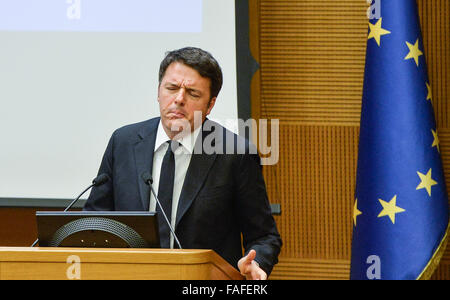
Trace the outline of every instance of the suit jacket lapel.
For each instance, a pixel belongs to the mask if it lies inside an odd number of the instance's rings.
[[[144,182],[142,178],[142,174],[147,171],[152,175],[153,160],[153,156],[157,130],[160,118],[154,118],[149,121],[148,126],[144,126],[138,134],[139,140],[135,145],[134,149],[137,174],[137,178],[141,200],[144,210],[147,211],[149,210],[150,197],[150,187]]]
[[[205,137],[209,135],[212,131],[204,131],[203,129],[196,142],[195,149],[202,149],[202,153],[193,153],[191,159],[186,175],[179,200],[176,221],[176,226],[191,205],[203,185],[212,166],[216,158],[217,154],[204,154],[203,143]],[[207,123],[210,120],[206,120]]]

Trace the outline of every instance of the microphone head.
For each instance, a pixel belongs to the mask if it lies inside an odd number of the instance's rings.
[[[95,178],[92,182],[94,186],[98,186],[103,184],[110,180],[109,176],[105,173],[103,173],[101,174]]]
[[[151,175],[149,171],[144,171],[146,172],[143,172],[141,176],[144,182],[148,185],[153,183],[152,175]]]

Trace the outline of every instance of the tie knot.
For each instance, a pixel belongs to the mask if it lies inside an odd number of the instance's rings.
[[[174,153],[181,145],[178,141],[172,140],[167,141],[168,145],[169,143],[168,151],[170,151]]]

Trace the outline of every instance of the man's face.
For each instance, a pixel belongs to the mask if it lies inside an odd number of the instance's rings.
[[[211,82],[209,78],[202,77],[196,70],[182,63],[174,62],[168,66],[165,73],[158,90],[158,99],[162,124],[166,133],[172,138],[183,130],[186,130],[186,123],[188,122],[190,126],[190,130],[194,131],[194,112],[198,111],[201,112],[201,120],[196,120],[196,125],[202,124],[206,117],[211,111],[216,101],[216,97],[210,99],[210,86]]]

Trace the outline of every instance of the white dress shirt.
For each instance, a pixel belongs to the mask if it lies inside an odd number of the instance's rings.
[[[171,218],[171,226],[175,229],[176,217],[179,199],[186,174],[194,148],[196,140],[200,132],[201,126],[200,126],[193,132],[177,141],[182,145],[176,149],[174,153],[175,163],[175,171]],[[153,158],[153,167],[152,171],[153,185],[156,194],[158,194],[159,183],[162,161],[169,144],[166,142],[170,140],[163,128],[161,120],[158,127]],[[150,211],[156,211],[156,201],[152,193],[150,193]],[[173,248],[174,243],[174,239],[171,233],[170,238],[170,248]]]

